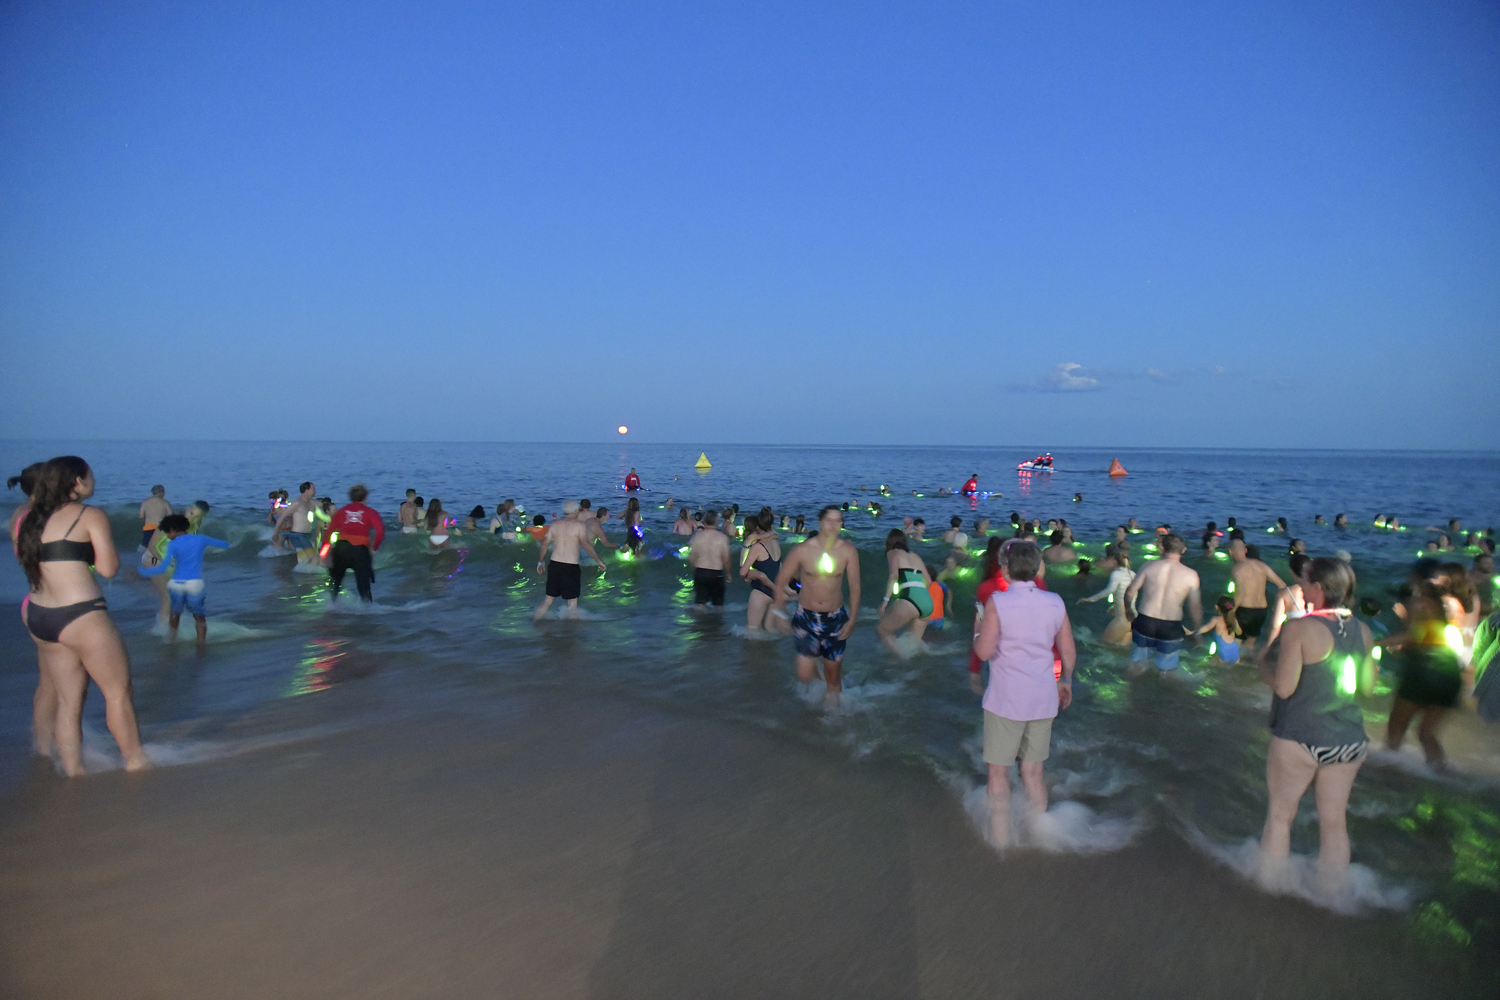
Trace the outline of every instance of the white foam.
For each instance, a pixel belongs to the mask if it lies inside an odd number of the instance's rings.
[[[1080,803],[1065,800],[1052,803],[1043,814],[1033,815],[1020,780],[1013,777],[1008,812],[1008,843],[997,843],[991,812],[991,800],[985,785],[974,786],[964,795],[963,806],[987,843],[999,850],[1014,848],[1030,848],[1056,853],[1101,853],[1117,850],[1128,845],[1146,825],[1141,817],[1111,818],[1101,816]]]
[[[293,571],[294,573],[303,574],[327,574],[328,569],[316,560],[299,560]]]
[[[155,767],[168,767],[199,763],[233,756],[261,749],[303,741],[339,732],[348,727],[338,726],[322,726],[288,732],[220,740],[170,739],[143,742],[143,751]],[[87,774],[121,770],[124,765],[112,736],[86,725],[82,730],[82,756]]]
[[[763,629],[751,629],[744,625],[733,625],[729,631],[737,637],[751,641],[773,641],[778,640],[783,637],[775,631]]]
[[[1314,858],[1294,853],[1280,863],[1264,863],[1258,841],[1252,837],[1235,846],[1216,845],[1195,828],[1189,827],[1187,831],[1190,842],[1269,893],[1296,897],[1345,915],[1359,915],[1382,909],[1398,911],[1408,909],[1414,896],[1409,889],[1393,884],[1365,865],[1353,862],[1341,873],[1322,873]]]
[[[257,629],[244,626],[226,619],[210,617],[207,622],[206,643],[210,645],[268,637],[281,634],[273,630]],[[183,615],[175,640],[171,636],[169,620],[164,617],[159,618],[150,633],[170,642],[196,643],[195,622],[191,617]]]
[[[283,548],[268,544],[257,552],[258,556],[262,558],[272,558],[295,555],[295,551],[289,548]]]

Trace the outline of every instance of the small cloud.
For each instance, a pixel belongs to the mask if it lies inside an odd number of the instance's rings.
[[[1039,379],[1031,382],[1017,384],[1014,388],[1021,391],[1058,392],[1092,391],[1104,388],[1099,380],[1087,374],[1081,365],[1071,362],[1060,364]]]

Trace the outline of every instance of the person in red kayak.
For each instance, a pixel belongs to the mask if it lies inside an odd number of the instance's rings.
[[[326,537],[332,540],[327,548],[331,555],[330,578],[333,595],[337,597],[346,571],[353,570],[359,595],[364,602],[372,602],[371,584],[374,578],[373,553],[383,541],[385,531],[382,519],[376,511],[363,503],[368,495],[365,485],[357,484],[349,489],[350,503],[336,511],[327,527]]]
[[[641,481],[633,466],[625,479],[624,485],[626,490],[631,491],[636,491],[641,489]]]
[[[964,484],[961,491],[963,495],[970,496],[976,495],[978,491],[977,478],[977,473],[974,473]]]

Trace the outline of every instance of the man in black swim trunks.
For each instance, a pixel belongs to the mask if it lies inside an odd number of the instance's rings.
[[[1260,560],[1258,548],[1238,538],[1230,543],[1229,551],[1232,559],[1231,576],[1234,586],[1235,614],[1244,636],[1244,649],[1248,651],[1254,648],[1263,630],[1268,614],[1266,588],[1268,584],[1274,584],[1278,592],[1286,586],[1281,579],[1267,564]]]
[[[585,525],[576,519],[579,507],[576,502],[569,501],[563,505],[564,516],[554,521],[541,541],[536,572],[546,575],[546,597],[534,614],[534,620],[542,619],[556,598],[560,597],[568,603],[568,617],[576,616],[578,600],[581,592],[581,573],[579,555],[581,549],[602,566],[602,561],[590,543]],[[546,558],[549,546],[552,552],[551,560]]]
[[[719,516],[711,509],[705,512],[703,519],[704,530],[694,533],[690,544],[689,563],[694,572],[694,608],[710,605],[721,607],[725,604],[725,589],[731,566],[729,538],[722,530],[715,530]]]
[[[1187,545],[1174,531],[1161,536],[1162,558],[1146,562],[1127,590],[1124,599],[1126,608],[1133,603],[1139,613],[1132,623],[1133,652],[1131,661],[1140,662],[1151,657],[1162,672],[1174,670],[1178,664],[1178,654],[1184,639],[1183,608],[1187,604],[1194,631],[1203,622],[1199,575],[1180,561]]]

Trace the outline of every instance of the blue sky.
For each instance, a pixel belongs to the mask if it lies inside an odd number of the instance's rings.
[[[1500,10],[1492,4],[892,4],[9,4],[0,18],[0,315],[9,372],[0,437],[603,440],[625,423],[641,441],[1172,446],[1494,448],[1500,287]]]

